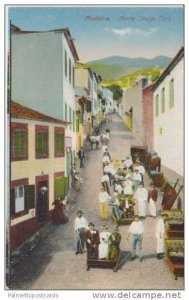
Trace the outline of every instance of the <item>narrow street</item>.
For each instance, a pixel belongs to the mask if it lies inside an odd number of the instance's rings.
[[[64,225],[53,226],[51,233],[32,251],[31,255],[26,257],[21,264],[18,264],[13,271],[12,278],[11,289],[45,289],[59,290],[74,289],[150,289],[167,289],[178,290],[184,288],[184,281],[182,277],[175,280],[164,264],[163,260],[157,260],[156,255],[156,246],[155,231],[156,219],[148,217],[145,221],[145,231],[143,245],[144,259],[141,263],[137,258],[134,262],[130,260],[131,240],[127,241],[128,229],[129,226],[120,226],[121,239],[121,250],[127,252],[127,260],[116,273],[109,269],[91,268],[90,271],[86,271],[86,253],[82,255],[75,255],[74,242],[74,220],[76,216],[76,210],[81,209],[89,222],[93,222],[99,231],[102,223],[99,213],[98,196],[101,184],[100,179],[102,175],[102,151],[100,146],[98,150],[88,151],[85,163],[85,168],[81,170],[81,176],[84,180],[81,187],[81,191],[77,193],[76,200],[70,203],[69,222]],[[124,125],[118,116],[114,114],[112,123],[106,123],[102,129],[104,132],[107,127],[111,131],[110,139],[110,153],[113,159],[125,159],[130,153],[130,147],[132,143],[131,137],[125,130]],[[110,216],[108,221],[111,231],[116,225]],[[149,179],[145,174],[145,185],[148,189]],[[157,204],[160,205],[160,198]],[[109,215],[112,212],[110,208]]]

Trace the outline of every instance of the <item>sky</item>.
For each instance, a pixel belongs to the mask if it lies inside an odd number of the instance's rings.
[[[76,7],[72,6],[35,6],[9,6],[8,10],[7,25],[11,19],[11,23],[25,30],[48,30],[69,27],[81,62],[85,62],[115,55],[130,57],[139,57],[152,58],[159,55],[165,55],[173,58],[179,50],[184,44],[184,39],[183,35],[184,27],[184,10],[182,6],[164,6],[160,7],[154,6],[143,7],[137,6],[132,7],[126,6],[99,6],[94,7],[80,6]]]

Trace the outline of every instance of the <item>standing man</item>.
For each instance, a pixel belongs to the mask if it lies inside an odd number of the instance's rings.
[[[129,235],[127,239],[132,235],[132,255],[131,260],[137,259],[136,258],[136,247],[138,243],[139,253],[139,261],[142,262],[143,260],[142,243],[143,239],[144,227],[142,221],[140,220],[138,215],[135,215],[135,219],[134,220],[131,224],[129,230]]]
[[[85,154],[84,149],[85,148],[81,147],[78,153],[79,158],[80,162],[80,168],[83,168],[84,166],[84,160]]]
[[[87,230],[86,230],[84,238],[86,242],[87,252],[87,258],[90,259],[98,259],[99,249],[98,249],[100,242],[100,236],[98,230],[95,229],[95,225],[94,224],[90,222],[88,225],[89,229]]]
[[[101,187],[101,192],[99,194],[99,203],[100,211],[100,215],[102,219],[103,220],[107,220],[108,218],[108,202],[109,202],[111,198],[109,194],[105,191],[104,187]]]
[[[114,260],[119,250],[119,248],[121,240],[121,236],[119,232],[119,228],[120,227],[116,226],[112,233],[109,237],[108,242],[109,246],[108,247],[108,260]]]
[[[157,241],[157,257],[158,259],[162,259],[164,255],[164,243],[165,227],[165,220],[167,216],[167,215],[162,213],[160,217],[157,222],[156,226],[156,230],[155,234]]]
[[[37,203],[38,209],[38,219],[41,224],[45,224],[47,221],[47,191],[48,190],[46,186],[42,186],[38,195],[38,199]]]
[[[78,210],[76,214],[78,216],[75,219],[74,223],[74,227],[76,238],[76,250],[75,254],[78,255],[79,253],[83,254],[84,250],[84,236],[85,230],[86,230],[88,226],[88,222],[87,221],[83,216],[83,212],[80,210]]]
[[[135,204],[137,204],[138,212],[139,217],[141,217],[145,218],[146,216],[147,205],[148,195],[148,191],[144,187],[143,183],[140,183],[140,185],[137,190],[134,197],[135,198],[137,203]]]
[[[158,196],[158,194],[157,190],[152,182],[150,185],[150,188],[148,194],[148,198],[149,208],[150,216],[153,216],[155,218],[157,214],[156,209],[156,204]]]

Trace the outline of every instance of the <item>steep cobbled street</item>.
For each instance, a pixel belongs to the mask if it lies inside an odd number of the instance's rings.
[[[156,259],[156,244],[155,231],[156,219],[147,217],[144,224],[145,229],[143,245],[144,258],[143,262],[139,262],[139,258],[131,262],[131,239],[127,241],[128,229],[127,225],[120,226],[121,239],[121,250],[125,252],[126,259],[117,272],[113,272],[112,269],[92,268],[88,272],[86,269],[86,253],[75,256],[74,241],[74,220],[78,209],[82,210],[88,222],[93,222],[99,231],[102,223],[99,212],[98,195],[101,185],[100,179],[102,175],[102,150],[100,144],[99,149],[88,150],[85,161],[85,168],[81,169],[81,176],[84,180],[80,191],[71,198],[68,204],[67,213],[70,221],[64,225],[52,225],[49,235],[42,240],[29,256],[25,257],[21,263],[14,266],[12,270],[11,283],[11,289],[51,289],[55,290],[80,289],[153,289],[171,289],[176,290],[184,288],[183,278],[179,278],[175,280],[170,272],[166,267],[163,260]],[[105,124],[100,130],[104,132],[108,127],[110,130],[110,153],[113,159],[125,159],[130,153],[130,147],[133,141],[129,133],[126,132],[123,122],[117,115],[113,115],[113,121]],[[116,226],[111,217],[111,208],[109,208],[109,217],[108,222],[111,230]],[[149,180],[147,175],[145,175],[144,182],[148,189]],[[161,196],[159,192],[158,209],[160,206]]]

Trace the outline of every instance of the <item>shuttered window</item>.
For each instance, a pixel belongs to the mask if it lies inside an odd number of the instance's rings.
[[[155,116],[157,117],[159,114],[159,95],[156,95],[155,100]]]
[[[48,127],[38,126],[36,124],[36,158],[48,158]]]
[[[165,112],[165,88],[162,88],[161,93],[161,113]]]
[[[63,199],[67,195],[69,187],[69,178],[67,177],[61,176],[59,176],[55,178],[55,199],[59,196],[61,196]]]
[[[28,128],[27,124],[12,123],[11,126],[11,159],[14,160],[24,160],[28,159]]]
[[[64,128],[55,127],[54,131],[55,139],[55,157],[63,157],[64,155],[65,139],[65,135]]]
[[[174,105],[174,79],[172,79],[169,83],[169,108],[172,108]]]

